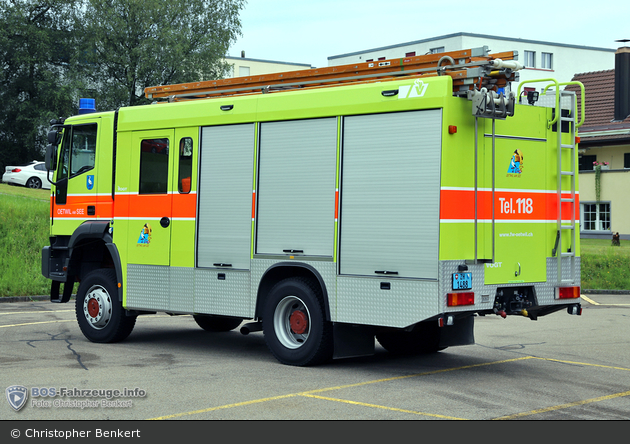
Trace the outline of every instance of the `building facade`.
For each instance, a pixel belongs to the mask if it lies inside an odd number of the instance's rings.
[[[241,57],[225,57],[226,62],[232,65],[232,72],[226,77],[242,77],[246,76],[270,74],[289,71],[293,71],[307,69],[311,69],[312,65],[295,63],[256,59]]]
[[[491,54],[506,51],[517,51],[519,60],[526,68],[518,72],[520,82],[513,82],[512,89],[516,92],[520,83],[543,78],[554,78],[561,82],[569,82],[576,73],[610,69],[614,68],[615,58],[615,49],[592,47],[504,37],[490,35],[461,32],[388,46],[327,57],[329,66],[413,56],[487,46]],[[523,87],[530,87],[540,90],[544,84],[524,84]]]
[[[576,74],[573,79],[582,82],[585,88],[585,120],[578,132],[580,138],[579,151],[579,166],[581,237],[592,238],[611,238],[613,233],[619,233],[621,238],[630,240],[630,147],[630,47],[618,48],[615,56],[616,64],[614,69]],[[574,86],[566,87],[575,91],[580,96],[580,89]]]

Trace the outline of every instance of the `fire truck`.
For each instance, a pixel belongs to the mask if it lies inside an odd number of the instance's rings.
[[[96,343],[121,341],[130,335],[139,315],[158,313],[192,316],[201,329],[223,333],[240,327],[241,334],[262,331],[270,352],[283,364],[301,366],[321,364],[335,358],[373,355],[377,342],[391,353],[426,353],[474,343],[474,317],[490,315],[536,318],[562,310],[581,315],[579,221],[576,130],[583,121],[584,106],[554,78],[525,83],[512,90],[521,68],[515,52],[491,54],[486,46],[453,52],[264,75],[146,88],[145,95],[154,103],[98,113],[89,105],[75,116],[52,121],[45,161],[52,181],[50,213],[50,244],[42,249],[42,274],[51,280],[51,302],[70,302],[76,282],[76,318],[85,338]]]

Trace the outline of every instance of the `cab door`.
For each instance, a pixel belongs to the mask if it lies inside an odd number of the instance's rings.
[[[170,265],[171,231],[172,220],[173,158],[177,151],[174,146],[174,129],[160,129],[162,130],[138,131],[131,134],[131,143],[128,202],[128,263],[147,265]]]
[[[98,165],[96,153],[99,145],[99,127],[101,119],[97,118],[90,122],[83,122],[66,127],[56,175],[56,185],[52,202],[51,220],[53,221],[53,229],[52,234],[64,234],[71,233],[87,219],[94,219],[108,216],[97,212],[97,189],[102,188],[99,178],[96,173]],[[103,157],[103,152],[98,154]],[[111,190],[111,181],[109,186]]]

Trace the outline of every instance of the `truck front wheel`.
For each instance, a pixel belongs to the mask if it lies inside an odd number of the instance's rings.
[[[288,278],[277,283],[270,291],[263,310],[263,330],[266,343],[273,355],[283,364],[301,366],[316,365],[332,359],[333,345],[332,323],[326,321],[321,291],[309,281],[299,278]]]
[[[80,329],[87,339],[93,342],[100,343],[118,342],[126,338],[134,328],[136,320],[136,316],[127,316],[117,296],[116,275],[113,269],[99,269],[91,272],[83,279],[77,292],[76,303],[76,316]]]

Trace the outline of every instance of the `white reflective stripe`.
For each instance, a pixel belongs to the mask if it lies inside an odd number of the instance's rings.
[[[505,192],[528,193],[542,193],[557,194],[557,190],[544,190],[524,189],[520,189],[512,188],[508,189],[502,188],[495,188],[494,192]],[[441,187],[440,189],[444,191],[474,191],[474,187]],[[477,191],[486,192],[491,192],[493,188],[478,188]],[[569,194],[572,192],[569,190],[563,190],[561,194]],[[576,195],[579,195],[579,191],[576,190]]]
[[[497,219],[493,222],[498,223],[557,223],[557,219],[539,220],[517,220],[501,219]],[[474,223],[474,219],[440,219],[440,223]],[[479,218],[477,221],[479,223],[492,223],[491,219],[484,220]],[[569,220],[562,220],[562,224],[569,224],[572,222]],[[575,224],[580,223],[580,219],[576,219]]]

